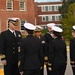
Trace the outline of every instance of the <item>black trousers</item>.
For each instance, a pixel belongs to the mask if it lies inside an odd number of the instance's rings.
[[[52,75],[65,75],[66,65],[67,64],[64,64],[60,65],[53,65],[53,69],[52,67],[53,71],[52,69]]]
[[[75,67],[72,67],[73,75],[75,75]]]
[[[39,67],[38,69],[34,69],[28,70],[24,70],[24,74],[22,75],[41,75],[41,71]]]
[[[8,64],[4,66],[4,75],[21,75],[19,74],[18,65],[17,64]]]
[[[41,75],[44,75],[44,66],[41,70]]]

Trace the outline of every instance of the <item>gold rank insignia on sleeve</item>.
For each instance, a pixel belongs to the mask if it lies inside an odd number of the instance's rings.
[[[5,58],[5,55],[1,55],[1,59]]]
[[[20,60],[18,63],[18,68],[20,65]]]
[[[48,60],[48,57],[46,56],[45,55],[44,60]]]
[[[42,43],[45,43],[45,41],[42,41]]]
[[[20,52],[20,47],[18,47],[18,52]]]

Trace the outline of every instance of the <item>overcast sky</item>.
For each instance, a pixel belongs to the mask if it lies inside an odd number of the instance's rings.
[[[62,0],[35,0],[35,2],[51,2],[60,1]]]

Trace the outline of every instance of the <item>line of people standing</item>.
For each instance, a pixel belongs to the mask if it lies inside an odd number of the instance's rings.
[[[26,37],[22,39],[22,36],[20,32],[16,30],[17,25],[18,27],[19,18],[9,18],[8,21],[8,26],[9,26],[8,30],[5,31],[1,33],[0,38],[0,49],[1,59],[4,66],[4,75],[44,75],[44,64],[46,65],[47,69],[47,75],[64,75],[65,73],[67,62],[67,53],[65,41],[62,39],[62,35],[60,34],[64,31],[61,28],[57,27],[56,27],[54,23],[47,24],[48,30],[48,31],[44,36],[40,36],[41,34],[41,30],[43,29],[39,26],[34,26],[33,24],[29,23],[25,23],[24,26],[26,34]],[[74,65],[75,64],[71,65],[74,66]],[[72,63],[75,61],[71,62]]]

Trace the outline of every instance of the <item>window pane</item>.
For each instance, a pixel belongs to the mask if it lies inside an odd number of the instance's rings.
[[[20,10],[25,10],[25,2],[20,2]]]
[[[46,16],[46,21],[48,21],[48,16]]]
[[[43,21],[45,21],[45,17],[43,15],[42,20]]]
[[[12,9],[12,1],[7,1],[7,9]]]
[[[52,16],[52,21],[55,21],[55,16]]]
[[[52,11],[52,6],[49,6],[49,11]]]
[[[27,21],[21,21],[21,30],[24,30],[24,23]]]
[[[54,6],[52,6],[52,11],[54,11]]]
[[[48,6],[45,6],[45,11],[48,11]]]

